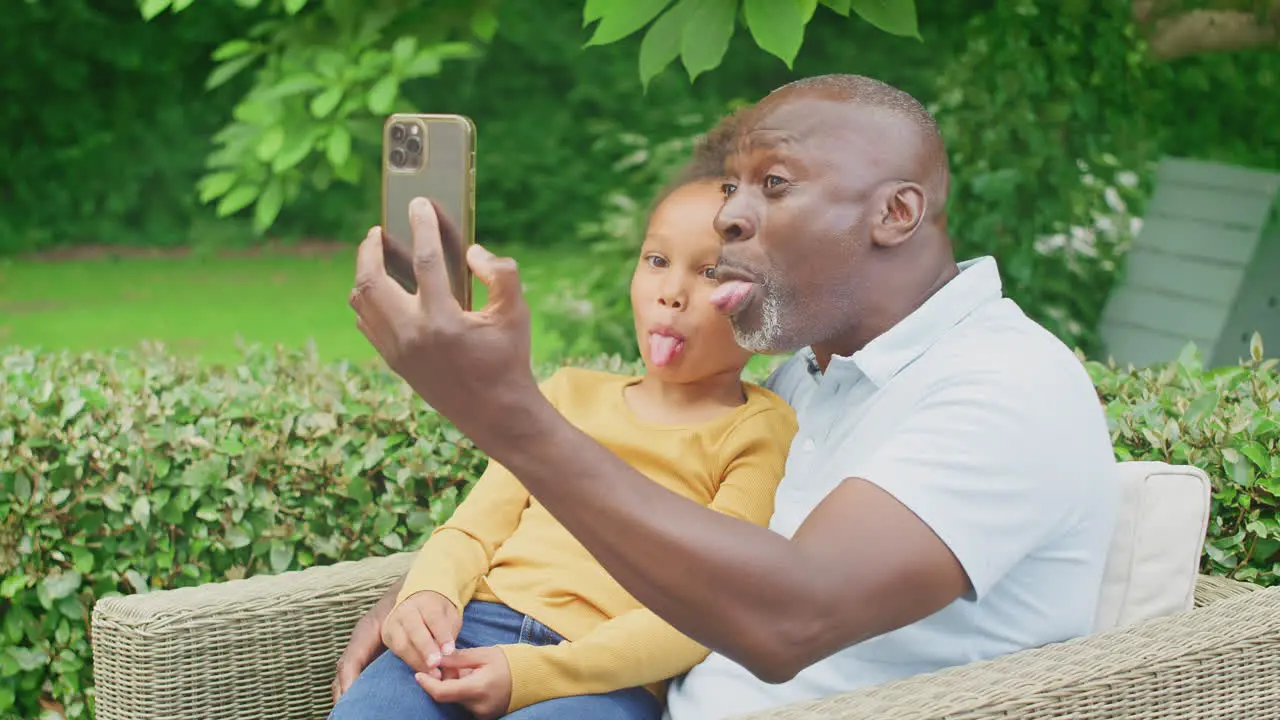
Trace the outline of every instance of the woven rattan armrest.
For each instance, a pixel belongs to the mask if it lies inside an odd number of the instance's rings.
[[[330,686],[337,660],[355,621],[410,566],[410,554],[399,555],[191,588],[104,599],[95,605],[92,618],[97,719],[102,720],[219,720],[223,718],[305,720],[324,718],[330,706]],[[1280,666],[1280,590],[1253,592],[1253,586],[1202,576],[1196,600],[1206,608],[1123,631],[917,678],[828,700],[816,705],[784,708],[758,717],[795,718],[892,718],[917,719],[1011,717],[1036,718],[1249,718],[1243,706],[1277,690],[1278,681],[1267,668]],[[1180,712],[1205,704],[1214,705],[1207,715]],[[1164,707],[1163,714],[1143,714],[1149,708]]]
[[[884,720],[987,720],[997,718],[1025,720],[1262,720],[1276,717],[1280,690],[1280,588],[1248,590],[1233,582],[1208,578],[1204,597],[1220,598],[1194,610],[1123,629],[949,669],[821,700],[747,716],[741,720]]]
[[[137,595],[104,598],[95,605],[91,616],[97,720],[214,720],[225,719],[300,720],[325,717],[332,704],[330,687],[338,659],[357,619],[409,568],[412,553],[400,553],[392,556],[337,564],[281,574]]]
[[[1224,577],[1217,576],[1199,575],[1195,589],[1195,607],[1202,607],[1217,601],[1260,590],[1261,586],[1249,583],[1232,580]]]

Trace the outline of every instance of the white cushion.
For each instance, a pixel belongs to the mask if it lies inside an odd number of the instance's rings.
[[[1210,512],[1211,483],[1205,473],[1196,467],[1144,461],[1129,461],[1116,464],[1123,497],[1103,579],[1094,631],[1104,631],[1191,609]]]

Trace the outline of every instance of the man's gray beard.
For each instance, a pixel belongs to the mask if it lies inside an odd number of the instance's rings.
[[[783,347],[784,326],[782,321],[783,309],[780,294],[776,289],[768,284],[761,284],[761,301],[760,322],[758,327],[749,331],[743,330],[736,321],[730,320],[736,341],[742,348],[754,353],[771,354],[787,352],[796,348]]]

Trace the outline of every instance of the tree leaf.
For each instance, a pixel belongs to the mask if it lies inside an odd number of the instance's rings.
[[[413,510],[408,515],[406,521],[406,526],[410,532],[420,534],[432,529],[433,525],[430,513],[423,510]]]
[[[269,563],[273,572],[277,574],[284,572],[288,569],[293,560],[294,554],[294,549],[292,544],[278,541],[272,544],[269,554]]]
[[[88,549],[78,546],[73,546],[70,551],[73,559],[73,565],[75,570],[83,575],[89,575],[93,571],[95,564],[95,559],[93,553]]]
[[[30,578],[20,572],[13,572],[0,579],[0,598],[12,598],[21,590],[25,589],[29,584]]]
[[[759,47],[779,58],[791,69],[803,42],[807,20],[801,0],[744,0],[744,15],[749,30]]]
[[[148,592],[151,588],[146,576],[134,569],[130,568],[124,571],[124,577],[137,594],[142,594]]]
[[[310,110],[313,116],[319,119],[323,119],[333,112],[340,102],[343,96],[343,90],[339,87],[331,87],[313,97],[310,103]]]
[[[24,503],[30,500],[33,489],[31,481],[25,473],[19,473],[15,480],[15,497],[20,503]]]
[[[86,402],[84,398],[78,395],[65,401],[62,408],[59,419],[63,425],[77,416],[85,406]]]
[[[369,111],[376,115],[384,115],[391,112],[399,89],[399,79],[391,75],[383,75],[368,92],[366,99]]]
[[[161,13],[170,6],[170,0],[142,0],[139,8],[142,16],[145,21],[149,21]]]
[[[206,81],[205,90],[212,90],[226,83],[257,59],[258,54],[246,54],[234,58],[220,64],[211,72]]]
[[[861,18],[876,27],[892,35],[923,40],[919,34],[917,16],[914,0],[852,0],[851,9]]]
[[[852,0],[821,0],[822,3],[838,14],[848,17],[852,6]]]
[[[722,60],[735,30],[737,0],[695,0],[696,4],[689,17],[683,33],[681,50],[683,63],[692,83],[701,74],[718,66]]]
[[[397,517],[386,510],[387,509],[381,509],[375,518],[373,530],[375,536],[384,536],[392,532],[398,521]]]
[[[224,540],[228,547],[235,549],[246,547],[252,542],[252,538],[244,529],[237,525],[228,527],[224,536]]]
[[[284,10],[290,15],[295,15],[303,9],[309,0],[283,0]]]
[[[1243,459],[1237,451],[1232,460],[1227,461],[1226,468],[1228,472],[1229,480],[1235,485],[1246,488],[1252,487],[1255,477],[1252,463]],[[1224,450],[1224,460],[1227,454]]]
[[[285,140],[285,129],[278,124],[267,129],[262,135],[256,147],[256,156],[262,163],[270,163],[283,147]]]
[[[217,216],[226,217],[238,212],[252,203],[259,193],[258,188],[250,186],[238,186],[224,196],[217,208]]]
[[[1211,391],[1200,395],[1190,402],[1183,417],[1183,421],[1188,427],[1200,425],[1216,409],[1220,401],[1220,397],[1217,392]]]
[[[346,163],[350,156],[352,147],[352,138],[348,129],[343,125],[338,125],[331,132],[328,138],[327,149],[327,156],[330,163],[336,168],[340,167]]]
[[[372,502],[372,495],[367,480],[362,476],[357,475],[348,482],[346,490],[348,496],[357,503],[362,506],[366,505]]]
[[[673,0],[622,0],[621,2],[609,3],[596,3],[600,6],[591,12],[598,13],[599,23],[590,39],[585,43],[584,47],[610,44],[626,37],[641,29],[656,17]],[[584,7],[584,18],[588,9]]]
[[[261,234],[273,224],[283,206],[284,196],[283,180],[277,175],[267,185],[257,200],[254,215],[254,229]]]
[[[146,528],[149,524],[151,516],[151,505],[149,499],[144,495],[140,495],[135,500],[131,508],[130,514],[136,524],[142,528]]]
[[[629,0],[586,0],[583,7],[583,27],[585,27],[593,21],[597,20],[604,16],[610,6],[617,5],[620,1],[625,3]]]
[[[496,34],[499,24],[499,20],[496,14],[489,8],[485,7],[475,11],[472,17],[470,25],[472,33],[485,42],[491,41]]]
[[[56,600],[69,596],[81,587],[82,579],[81,573],[72,570],[46,577],[42,582],[42,586],[50,599]]]
[[[679,0],[676,4],[662,14],[646,32],[639,49],[639,72],[643,90],[647,91],[648,83],[679,56],[680,52],[685,21],[697,0]]]
[[[401,68],[409,63],[413,58],[417,50],[417,37],[410,35],[400,37],[393,43],[391,51],[393,60],[397,67]]]
[[[274,173],[279,174],[298,165],[315,147],[315,142],[323,128],[313,126],[304,133],[295,131],[288,134],[284,146],[272,161],[272,169]]]
[[[1250,441],[1244,444],[1240,449],[1240,453],[1251,460],[1257,467],[1265,473],[1271,472],[1271,459],[1266,449],[1259,443]]]
[[[208,203],[229,191],[236,181],[236,173],[228,171],[223,171],[207,175],[198,182],[198,196],[201,203]]]
[[[248,53],[257,47],[253,42],[243,38],[237,38],[226,42],[214,50],[210,57],[214,62],[221,62]]]

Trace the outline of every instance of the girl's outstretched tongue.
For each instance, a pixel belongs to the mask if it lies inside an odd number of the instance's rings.
[[[683,348],[684,342],[681,338],[657,333],[650,333],[649,340],[650,359],[656,366],[661,367],[667,365]]]

